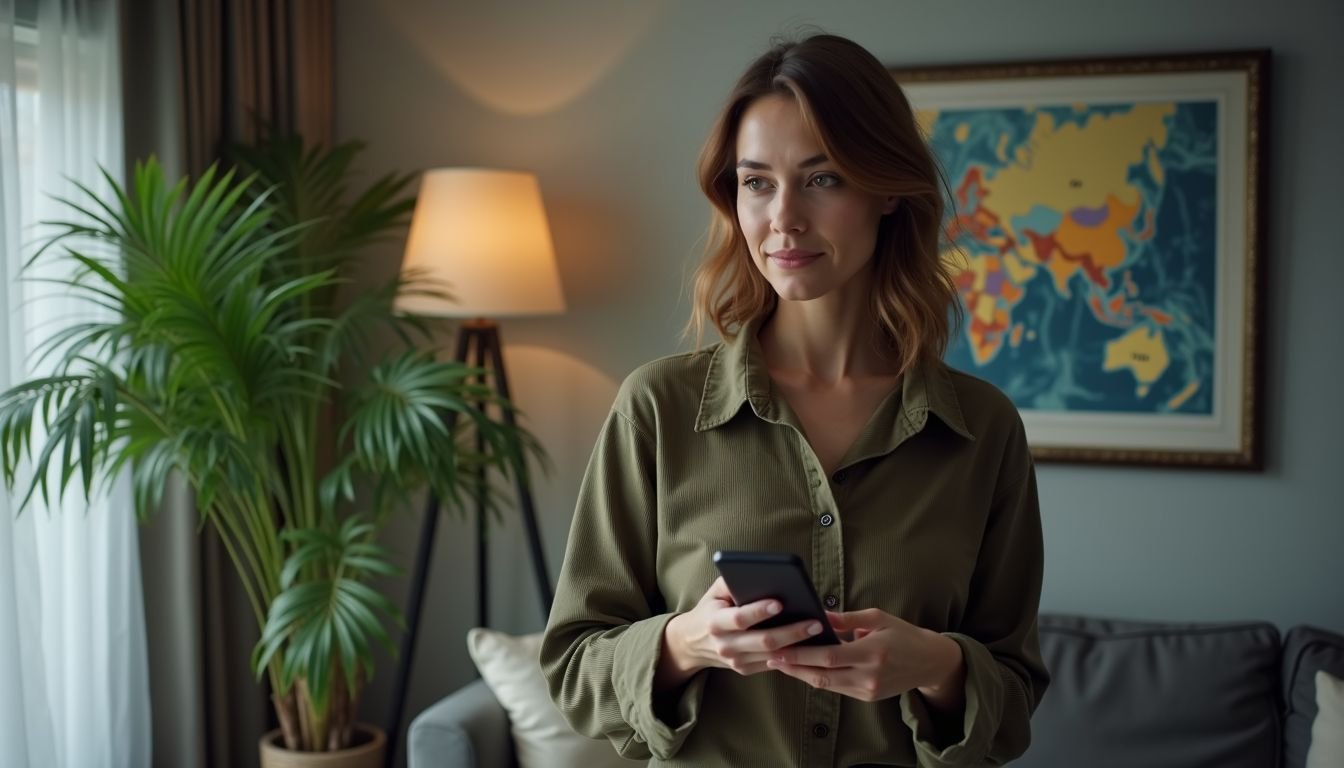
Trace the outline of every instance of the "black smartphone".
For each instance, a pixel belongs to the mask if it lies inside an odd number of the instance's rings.
[[[819,620],[823,629],[821,634],[802,640],[799,645],[826,645],[839,643],[800,558],[793,553],[722,550],[715,552],[712,559],[722,576],[737,606],[765,599],[777,599],[783,607],[780,613],[757,624],[755,628],[769,628],[807,620]]]

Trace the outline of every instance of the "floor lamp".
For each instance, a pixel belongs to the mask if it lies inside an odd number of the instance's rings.
[[[453,299],[411,295],[398,299],[397,310],[423,316],[463,318],[457,337],[456,360],[487,370],[499,396],[510,397],[498,326],[492,318],[562,313],[565,309],[549,230],[536,177],[530,173],[472,168],[429,169],[422,178],[402,269],[404,274],[441,283]],[[431,493],[424,513],[407,603],[407,628],[402,641],[387,735],[393,746],[387,752],[387,765],[392,766],[395,756],[439,514],[439,500]],[[531,496],[521,477],[517,484],[519,505],[545,621],[553,597]],[[488,626],[488,569],[485,504],[478,497],[475,518],[477,529],[477,625]],[[512,425],[515,415],[506,409],[502,417]]]

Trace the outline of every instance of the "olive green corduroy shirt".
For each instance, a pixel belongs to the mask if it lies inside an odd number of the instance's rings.
[[[1030,740],[1029,718],[1048,684],[1036,631],[1043,551],[1035,477],[1020,418],[1009,400],[989,384],[936,364],[916,369],[882,402],[835,473],[826,477],[793,413],[771,384],[756,336],[760,322],[748,326],[731,342],[649,363],[628,376],[601,431],[583,483],[541,655],[552,698],[579,733],[610,740],[619,754],[657,766],[813,768],[870,764],[905,766],[972,766],[1001,763],[1023,753]],[[655,706],[653,683],[667,621],[694,607],[717,576],[710,556],[717,549],[780,550],[799,554],[826,604],[837,612],[876,608],[957,640],[967,663],[964,719],[953,743],[939,743],[919,692],[871,703],[816,689],[776,671],[747,676],[712,668],[696,673],[669,705]]]

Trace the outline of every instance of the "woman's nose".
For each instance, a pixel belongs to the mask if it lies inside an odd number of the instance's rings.
[[[799,194],[787,189],[781,189],[776,195],[772,202],[771,219],[773,229],[779,233],[798,232],[804,231],[807,226],[807,218]]]

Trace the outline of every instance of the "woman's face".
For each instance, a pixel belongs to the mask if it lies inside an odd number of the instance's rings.
[[[813,300],[849,286],[861,286],[854,276],[866,272],[874,252],[880,216],[895,209],[896,199],[860,191],[846,179],[808,131],[795,99],[773,94],[756,100],[744,111],[736,137],[738,221],[756,267],[783,300],[802,301]]]

